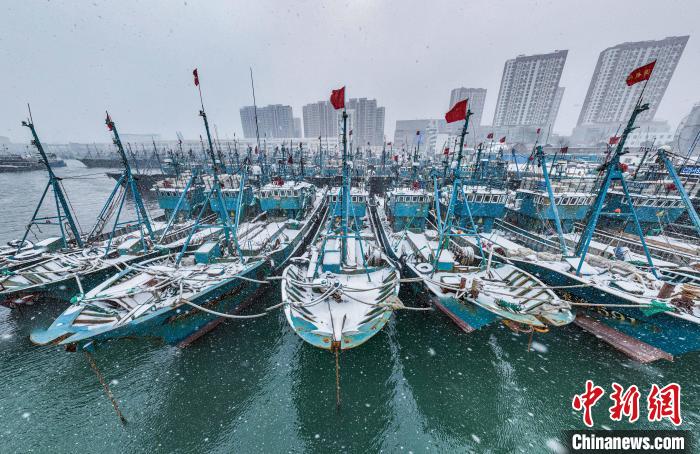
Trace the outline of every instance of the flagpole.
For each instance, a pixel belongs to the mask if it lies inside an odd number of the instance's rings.
[[[642,97],[645,91],[647,85],[651,77],[651,73],[647,79],[646,79],[640,94],[637,104],[638,106],[641,105]],[[657,59],[652,62],[656,63]]]
[[[202,111],[204,111],[203,100],[203,98],[201,88],[201,84],[199,83],[198,76],[198,72],[197,75],[197,86],[200,99],[200,103]]]

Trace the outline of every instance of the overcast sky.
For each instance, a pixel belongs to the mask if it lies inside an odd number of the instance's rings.
[[[188,138],[197,138],[203,128],[197,114],[199,102],[190,71],[198,66],[207,110],[222,139],[242,135],[239,107],[252,104],[248,67],[253,66],[258,105],[280,103],[293,105],[295,116],[301,117],[301,105],[327,98],[332,88],[347,85],[347,97],[371,97],[387,108],[385,135],[392,137],[396,119],[440,118],[448,107],[450,89],[460,86],[488,88],[484,123],[491,123],[505,60],[521,54],[545,53],[559,48],[570,50],[560,85],[567,87],[554,131],[569,134],[575,123],[600,51],[617,43],[689,34],[690,39],[656,117],[669,120],[673,128],[700,97],[700,1],[649,1],[401,0],[294,1],[268,0],[222,1],[217,0],[99,1],[7,0],[0,9],[0,134],[18,142],[29,138],[19,123],[26,115],[26,103],[30,101],[38,131],[45,142],[109,141],[103,114],[107,108],[123,133],[158,133],[169,139],[179,130]]]

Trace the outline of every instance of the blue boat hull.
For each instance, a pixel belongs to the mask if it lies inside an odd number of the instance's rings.
[[[468,333],[488,325],[498,320],[498,317],[493,313],[479,306],[466,301],[462,301],[458,300],[452,296],[442,296],[436,295],[431,292],[420,282],[414,282],[412,285],[415,293],[427,293],[430,303],[446,315],[462,330]],[[404,266],[403,275],[409,278],[414,278],[419,277],[410,267]]]
[[[666,313],[658,313],[654,315],[647,316],[640,309],[623,307],[607,308],[598,307],[587,309],[586,314],[619,331],[652,346],[674,355],[679,355],[700,350],[700,325],[691,322]],[[553,286],[569,286],[579,284],[579,282],[564,274],[549,269],[536,263],[520,260],[510,259],[515,265],[536,276],[548,285]],[[608,304],[630,304],[630,302],[613,294],[589,287],[568,288],[565,292],[559,292],[565,299]]]
[[[175,308],[168,307],[160,309],[117,328],[99,332],[85,330],[85,339],[79,337],[80,330],[73,331],[74,338],[69,340],[67,336],[58,337],[53,343],[66,345],[69,350],[80,348],[93,349],[97,346],[106,342],[126,338],[149,338],[163,341],[169,344],[190,343],[217,326],[224,318],[202,311],[187,305],[182,305]],[[191,300],[195,304],[220,313],[236,313],[241,311],[249,300],[260,290],[261,284],[247,280],[234,278],[209,288]],[[269,261],[259,261],[246,270],[241,276],[263,281],[270,272]],[[61,315],[45,333],[50,336],[53,327],[72,323],[71,318]],[[41,334],[32,334],[32,341],[41,344]]]

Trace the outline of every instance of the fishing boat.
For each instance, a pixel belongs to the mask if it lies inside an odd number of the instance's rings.
[[[15,154],[0,154],[0,173],[18,172],[40,170],[43,168],[42,163],[30,157],[27,157]]]
[[[193,172],[185,172],[172,177],[166,177],[156,183],[151,187],[150,191],[155,193],[159,207],[164,211],[165,215],[169,218],[177,211],[182,221],[190,218],[196,213],[198,213],[206,197],[206,187],[198,168]]]
[[[382,240],[388,253],[405,264],[406,275],[426,291],[432,304],[447,315],[464,331],[469,332],[500,321],[515,330],[532,332],[534,330],[543,331],[570,323],[574,318],[569,305],[534,276],[510,264],[493,260],[492,253],[486,259],[471,212],[469,198],[460,172],[464,140],[470,113],[465,104],[465,124],[456,161],[453,166],[454,176],[445,217],[440,214],[440,202],[436,203],[435,224],[426,225],[431,202],[440,198],[436,189],[434,198],[416,183],[410,188],[399,188],[388,193],[385,201],[379,197],[376,210],[378,223],[382,226]],[[471,220],[468,225],[455,224],[456,205],[460,205],[465,217]],[[476,249],[467,242],[467,236],[475,240]],[[439,188],[438,178],[434,174],[434,187]]]
[[[668,358],[694,351],[700,350],[700,287],[691,273],[673,273],[677,276],[666,275],[655,263],[649,251],[643,229],[637,218],[633,198],[626,184],[625,170],[620,164],[620,157],[626,153],[623,147],[628,135],[634,128],[634,121],[638,115],[648,109],[648,104],[641,104],[641,96],[612,156],[605,165],[599,188],[587,215],[588,221],[576,244],[575,250],[571,254],[557,218],[556,202],[547,179],[546,168],[544,173],[559,239],[559,250],[542,250],[549,243],[536,235],[513,226],[506,225],[484,237],[517,266],[535,275],[565,298],[581,309],[579,316],[584,321],[591,318],[635,340],[660,350]],[[642,252],[644,266],[591,254],[594,233],[605,203],[607,192],[613,181],[621,188]],[[690,201],[683,197],[684,203],[692,208]]]
[[[507,163],[501,159],[489,159],[482,159],[483,154],[482,143],[476,149],[475,161],[459,171],[464,188],[457,191],[454,209],[454,225],[459,228],[469,229],[473,222],[478,231],[487,232],[491,231],[495,219],[500,219],[504,217],[509,196],[506,190]],[[446,213],[452,193],[452,187],[444,183],[446,178],[447,162],[448,155],[445,155],[443,174],[443,185],[440,195],[441,210]],[[466,203],[462,200],[466,197]]]
[[[120,152],[124,169],[122,175],[105,203],[91,232],[85,236],[80,234],[58,179],[53,173],[31,121],[22,123],[32,131],[35,145],[44,159],[49,176],[49,181],[35,212],[19,245],[25,244],[30,227],[35,224],[57,222],[61,229],[63,249],[49,253],[39,250],[39,256],[11,268],[4,268],[0,281],[0,304],[14,309],[40,300],[65,301],[78,292],[82,293],[103,281],[114,272],[122,269],[126,264],[154,257],[179,244],[170,234],[174,232],[177,239],[178,232],[163,231],[165,224],[153,225],[145,208],[121,144],[116,126],[107,114],[106,124],[113,134],[115,144]],[[37,216],[49,188],[53,188],[57,209],[56,215],[49,217]],[[133,198],[137,220],[125,220],[121,216],[126,199]],[[107,235],[102,230],[113,217],[115,223]],[[164,248],[157,248],[155,235],[160,233]],[[9,259],[13,259],[35,251],[19,251]],[[69,232],[65,232],[64,223],[68,226]]]
[[[243,223],[243,205],[249,164],[245,166],[240,178],[236,206],[224,203],[224,191],[218,177],[218,165],[215,161],[210,137],[210,153],[214,162],[211,189],[199,210],[197,220],[179,254],[159,257],[129,266],[76,300],[47,330],[34,331],[31,341],[38,345],[55,344],[66,345],[69,349],[94,347],[107,341],[129,337],[157,338],[169,343],[188,344],[214,328],[226,318],[248,318],[237,314],[261,288],[267,276],[284,266],[289,258],[313,237],[323,217],[326,204],[324,194],[308,183],[296,182],[266,186],[260,189],[261,204],[267,210]],[[220,234],[191,252],[188,247],[196,231],[213,227],[199,221],[213,198],[219,201],[214,205]],[[211,137],[204,109],[199,112],[204,119],[207,134]]]
[[[282,274],[281,297],[287,321],[292,329],[306,342],[316,347],[338,353],[361,345],[378,333],[391,317],[393,310],[393,299],[398,295],[400,278],[398,269],[383,253],[367,216],[368,192],[360,187],[351,188],[351,183],[346,130],[348,114],[343,109],[343,128],[342,187],[331,189],[328,194],[329,212],[324,231],[319,235],[311,248],[299,258],[292,261]],[[344,102],[334,102],[335,108],[344,108]]]

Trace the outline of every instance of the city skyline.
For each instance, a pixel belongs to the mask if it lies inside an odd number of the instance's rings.
[[[442,118],[446,93],[456,87],[482,87],[488,90],[482,123],[493,117],[504,62],[521,54],[532,55],[558,48],[570,50],[560,84],[565,89],[554,130],[568,136],[576,123],[601,50],[626,42],[663,39],[668,36],[691,35],[690,40],[655,116],[675,126],[700,98],[694,82],[700,63],[694,36],[699,26],[691,14],[677,13],[697,9],[696,3],[682,2],[670,8],[642,0],[631,6],[595,2],[573,22],[564,4],[532,9],[533,4],[503,6],[481,1],[467,6],[449,0],[440,8],[427,8],[416,2],[377,4],[362,1],[346,6],[342,2],[319,3],[312,1],[300,10],[284,10],[270,17],[274,5],[269,2],[232,6],[222,2],[189,2],[145,9],[139,3],[123,2],[117,5],[99,1],[80,12],[64,4],[29,1],[10,5],[0,24],[4,31],[0,53],[6,69],[0,77],[0,94],[5,102],[0,113],[0,134],[18,142],[29,139],[19,123],[26,115],[26,102],[30,101],[39,132],[48,141],[105,141],[104,110],[108,109],[122,131],[134,133],[156,133],[168,139],[180,130],[186,138],[198,137],[202,132],[198,96],[192,84],[191,70],[199,67],[205,106],[222,139],[242,136],[238,109],[251,103],[249,67],[253,67],[258,105],[282,103],[301,113],[304,104],[328,97],[330,90],[346,84],[348,98],[378,98],[386,109],[384,135],[391,137],[397,119]],[[429,24],[408,38],[398,38],[393,26],[385,27],[388,17],[408,27],[418,14]],[[32,44],[18,25],[29,19],[40,28],[52,30]],[[481,11],[484,19],[473,23],[467,35],[449,26]],[[536,34],[526,33],[529,16],[548,25]],[[338,53],[341,48],[344,65],[322,64],[328,52]],[[606,33],[586,34],[586,22],[595,20]],[[246,22],[253,15],[267,18],[257,29]],[[498,37],[484,27],[495,20],[500,24]],[[75,51],[56,57],[66,45]],[[629,26],[619,27],[620,17],[628,18]],[[205,22],[209,26],[206,36],[199,32]],[[478,40],[464,40],[470,36],[484,36]]]

